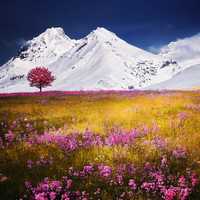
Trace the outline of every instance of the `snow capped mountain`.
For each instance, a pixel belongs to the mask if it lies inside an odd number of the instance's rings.
[[[153,85],[152,85],[147,89],[152,89],[161,90],[165,89],[170,90],[183,90],[196,89],[200,89],[200,65],[195,65],[187,68],[181,72],[180,72],[174,76],[169,80]]]
[[[179,64],[181,67],[181,71],[170,79],[171,80],[166,81],[153,85],[150,86],[149,89],[186,89],[199,88],[200,86],[200,34],[187,38],[183,39],[180,39],[174,42],[171,42],[169,45],[165,46],[161,49],[160,56],[164,57],[167,60],[176,60]]]
[[[39,64],[40,63],[48,64],[54,61],[69,49],[73,47],[74,43],[75,42],[65,35],[65,34],[62,28],[50,28],[40,35],[32,40],[26,42],[21,48],[18,53],[17,57],[24,61],[27,61]]]
[[[52,71],[56,78],[56,80],[50,90],[86,90],[109,89],[135,89],[143,88],[152,84],[161,82],[169,79],[181,70],[181,69],[177,62],[172,59],[165,58],[161,55],[156,55],[138,48],[129,44],[118,37],[113,33],[103,28],[98,28],[82,39],[78,40],[72,40],[67,36],[61,28],[51,28],[32,40],[28,41],[20,50],[17,56],[13,58],[0,68],[0,92],[10,92],[31,91],[35,91],[35,88],[30,88],[26,79],[26,75],[30,69],[36,66],[46,66]]]
[[[197,34],[197,35],[183,39],[180,39],[174,42],[172,42],[162,48],[161,51],[160,55],[167,59],[171,59],[176,60],[179,64],[183,66],[183,70],[184,69],[188,67],[193,66],[197,64],[200,64],[200,34]]]
[[[128,44],[109,31],[103,28],[97,28],[97,29],[84,38],[79,41],[76,46],[67,52],[54,63],[50,66],[51,70],[56,74],[59,69],[60,73],[65,72],[55,82],[56,88],[63,90],[81,90],[88,89],[86,90],[103,89],[117,89],[140,88],[151,83],[152,79],[156,76],[160,68],[166,63],[160,57]],[[177,64],[168,63],[169,66],[165,65],[167,69],[171,68],[172,70],[178,68]]]
[[[18,54],[1,67],[0,68],[0,90],[7,91],[23,91],[32,90],[29,88],[28,90],[28,84],[26,80],[26,76],[30,69],[36,66],[47,66],[52,63],[56,61],[60,56],[75,45],[75,40],[71,40],[68,36],[66,36],[62,28],[49,28],[43,33],[29,41],[28,41],[19,49]]]

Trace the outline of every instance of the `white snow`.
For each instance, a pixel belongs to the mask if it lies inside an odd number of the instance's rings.
[[[97,28],[97,29],[84,38],[78,41],[75,47],[66,52],[62,57],[48,67],[56,74],[60,77],[54,83],[56,89],[63,90],[86,90],[109,89],[128,89],[128,87],[133,86],[137,88],[149,83],[151,79],[156,73],[162,62],[161,62],[160,58],[155,55],[130,45],[116,36],[116,35],[103,28]]]
[[[200,65],[194,65],[177,74],[169,80],[149,87],[147,88],[149,89],[164,90],[162,89],[171,90],[181,90],[196,89],[200,89]]]
[[[170,79],[185,68],[178,64],[177,60],[184,63],[189,62],[193,63],[193,58],[191,54],[190,61],[181,59],[179,54],[175,54],[176,50],[180,45],[180,41],[177,42],[177,45],[171,44],[167,47],[163,48],[161,54],[156,55],[131,45],[121,39],[115,34],[104,28],[98,28],[85,37],[79,40],[73,40],[66,36],[62,28],[50,28],[43,33],[36,37],[26,43],[25,47],[22,48],[17,56],[13,58],[0,68],[0,92],[16,92],[37,91],[37,88],[31,88],[26,80],[26,76],[29,70],[37,66],[46,66],[52,71],[56,78],[51,87],[47,88],[47,90],[82,90],[115,89],[142,89]],[[199,56],[195,56],[196,63]],[[187,45],[191,45],[189,41]],[[196,42],[197,38],[194,39]]]
[[[200,34],[196,35],[188,38],[180,39],[174,42],[172,42],[168,45],[163,47],[161,50],[160,56],[162,56],[168,60],[172,59],[177,61],[181,67],[181,70],[176,73],[175,74],[172,78],[167,81],[162,82],[157,84],[154,84],[149,87],[146,88],[151,89],[192,89],[199,88],[200,84]]]
[[[171,59],[175,60],[181,65],[183,69],[187,69],[185,68],[198,64],[200,64],[200,34],[197,34],[197,35],[190,37],[182,39],[178,39],[177,41],[169,43],[168,45],[161,48],[161,53],[159,54],[167,59]]]

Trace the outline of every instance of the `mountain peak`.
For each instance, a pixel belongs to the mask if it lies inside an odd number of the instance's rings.
[[[20,49],[19,54],[15,57],[10,62],[6,63],[0,72],[0,91],[4,90],[11,91],[19,91],[18,88],[24,88],[20,91],[29,91],[30,89],[25,78],[29,70],[36,66],[46,66],[54,73],[57,79],[54,83],[53,90],[80,90],[84,89],[88,90],[103,89],[114,89],[141,88],[158,82],[162,80],[167,80],[180,70],[178,65],[174,62],[163,60],[161,56],[152,54],[129,44],[107,29],[102,27],[97,28],[84,38],[77,40],[72,40],[66,36],[63,29],[58,27],[52,27],[54,28],[49,28],[43,33],[29,41]]]
[[[41,38],[48,39],[62,38],[70,40],[70,38],[65,34],[64,30],[60,27],[50,27],[52,28],[47,28],[43,33],[36,37],[36,38],[41,39]]]
[[[113,33],[107,29],[103,27],[98,27],[93,31],[97,33],[99,32],[100,33],[111,34],[115,34]]]
[[[101,27],[98,27],[90,33],[87,37],[94,37],[98,38],[102,40],[109,40],[113,39],[117,37],[116,34],[110,31],[105,28]]]
[[[63,34],[64,31],[62,27],[50,27],[52,28],[47,28],[45,32],[62,32]]]
[[[58,57],[64,53],[74,45],[74,41],[69,38],[65,33],[63,29],[59,27],[51,27],[53,28],[49,28],[44,32],[39,35],[40,36],[35,37],[31,40],[27,41],[20,49],[17,56],[18,57],[23,60],[27,60],[33,62],[33,61],[37,61],[46,58],[50,59],[51,58],[53,59]]]

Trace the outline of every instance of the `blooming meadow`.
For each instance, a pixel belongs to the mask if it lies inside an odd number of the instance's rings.
[[[158,92],[145,91],[123,92],[109,91],[111,92],[93,92],[67,93],[55,92],[43,94],[2,94],[0,100],[0,199],[19,199],[24,200],[28,199],[43,200],[105,200],[144,200],[148,199],[157,200],[183,200],[192,199],[196,200],[200,198],[200,155],[199,151],[200,143],[200,115],[199,111],[200,101],[200,92],[170,92],[166,91]]]

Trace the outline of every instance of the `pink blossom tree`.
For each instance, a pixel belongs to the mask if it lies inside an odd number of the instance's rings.
[[[30,70],[30,72],[28,74],[27,79],[30,83],[30,86],[33,87],[37,87],[40,91],[41,92],[42,92],[42,88],[49,86],[51,86],[51,84],[55,79],[55,77],[51,74],[53,73],[46,68],[44,67],[37,67]]]

